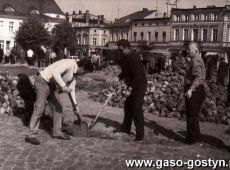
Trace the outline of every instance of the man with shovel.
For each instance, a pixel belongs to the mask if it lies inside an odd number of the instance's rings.
[[[143,107],[144,98],[147,87],[147,80],[145,70],[140,57],[131,50],[129,41],[123,39],[117,42],[118,49],[121,53],[120,58],[120,64],[122,72],[119,76],[119,79],[124,81],[127,85],[127,86],[132,88],[130,95],[126,98],[124,110],[124,114],[125,113],[123,122],[119,131],[129,134],[131,130],[132,120],[133,120],[136,127],[136,136],[135,141],[139,141],[143,140],[144,136],[144,119],[142,105]]]
[[[79,108],[78,108],[75,96],[75,84],[76,86],[75,74],[77,73],[78,67],[77,60],[71,59],[63,59],[54,63],[46,68],[38,74],[35,78],[35,82],[34,87],[35,85],[36,99],[34,109],[30,122],[29,127],[29,133],[25,136],[25,141],[38,146],[41,142],[37,139],[37,135],[41,117],[42,117],[44,113],[47,99],[52,106],[53,110],[53,128],[52,137],[57,139],[66,140],[70,140],[70,136],[67,135],[62,132],[62,114],[63,110],[62,105],[60,98],[60,93],[70,93],[69,97],[74,100],[73,101],[75,105],[74,111],[79,112]]]

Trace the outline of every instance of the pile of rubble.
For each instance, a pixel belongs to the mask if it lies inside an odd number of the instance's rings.
[[[185,109],[184,86],[184,79],[185,71],[181,69],[175,72],[169,71],[162,72],[159,74],[147,75],[148,81],[148,85],[146,95],[144,99],[144,104],[143,108],[145,113],[151,113],[163,117],[174,117],[180,119],[185,120]],[[208,82],[206,87],[205,87],[207,95],[200,114],[200,120],[203,121],[219,123],[228,124],[230,117],[230,107],[224,106],[227,99],[227,89],[223,87],[218,87],[214,82]],[[95,101],[104,102],[107,98],[110,93],[115,92],[115,93],[109,103],[110,106],[123,108],[125,99],[130,93],[130,89],[122,82],[115,82],[113,86],[100,92],[95,92],[90,94]],[[104,70],[105,71],[112,74],[117,76],[121,72],[117,66],[113,66]]]

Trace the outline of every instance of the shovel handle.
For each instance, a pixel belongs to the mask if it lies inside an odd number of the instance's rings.
[[[76,111],[76,107],[74,106],[76,106],[72,96],[71,93],[68,93],[68,95],[70,99],[73,109],[73,110],[79,121],[80,123],[82,121],[81,117]]]
[[[98,113],[95,118],[92,122],[89,127],[91,129],[94,125],[99,116],[109,101],[113,95],[114,95],[115,91],[110,94],[105,102],[101,107]]]

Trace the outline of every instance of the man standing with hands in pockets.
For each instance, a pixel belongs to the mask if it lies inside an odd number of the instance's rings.
[[[77,112],[79,112],[79,108],[78,108],[75,96],[75,86],[76,84],[75,75],[78,69],[77,60],[71,59],[63,59],[56,62],[49,66],[39,73],[35,78],[35,82],[34,87],[35,85],[36,99],[34,109],[30,122],[29,127],[30,128],[29,132],[26,136],[25,141],[39,146],[40,142],[37,138],[38,131],[40,120],[43,115],[45,110],[46,103],[47,99],[50,105],[51,103],[53,110],[53,128],[52,137],[55,138],[65,140],[70,140],[70,136],[68,136],[62,132],[62,114],[63,110],[62,105],[60,98],[60,93],[70,93],[74,101]]]
[[[206,72],[204,63],[202,58],[201,57],[199,49],[199,44],[192,41],[189,45],[188,50],[189,56],[191,59],[186,70],[185,81],[185,96],[186,110],[187,128],[187,132],[186,143],[189,144],[193,144],[201,141],[201,136],[199,122],[199,115],[201,107],[206,95],[205,92],[205,88],[204,88],[206,77]]]

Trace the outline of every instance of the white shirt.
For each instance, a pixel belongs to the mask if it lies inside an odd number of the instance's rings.
[[[73,59],[63,59],[54,63],[47,67],[42,71],[41,70],[40,74],[44,80],[45,80],[49,83],[53,83],[58,85],[58,86],[62,88],[65,86],[69,86],[72,90],[71,94],[76,105],[75,91],[76,79],[75,81],[74,74],[77,72],[78,66],[75,60]]]
[[[33,57],[34,54],[32,50],[30,48],[27,52],[27,56],[30,58]]]

